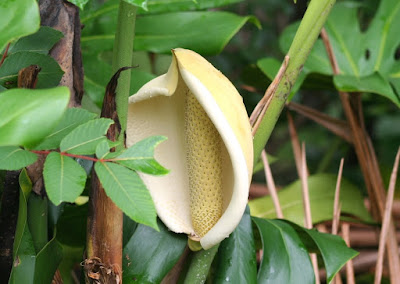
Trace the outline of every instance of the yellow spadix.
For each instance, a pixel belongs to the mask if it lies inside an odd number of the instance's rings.
[[[242,98],[229,80],[202,57],[193,51],[176,48],[173,52],[173,60],[167,74],[157,77],[145,85],[134,95],[129,98],[129,106],[127,136],[127,147],[149,136],[156,135],[164,135],[169,139],[156,148],[155,158],[164,166],[170,170],[169,174],[161,177],[142,175],[143,180],[149,189],[157,210],[158,215],[167,227],[174,232],[188,234],[191,239],[199,242],[204,249],[208,249],[222,241],[236,228],[243,214],[247,201],[253,162],[253,151],[251,129]]]

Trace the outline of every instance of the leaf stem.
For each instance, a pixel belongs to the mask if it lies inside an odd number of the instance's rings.
[[[219,244],[207,250],[201,250],[193,253],[193,257],[186,275],[185,279],[183,283],[185,284],[196,283],[204,283],[206,280],[209,273],[210,268],[216,254],[219,248],[220,244]]]
[[[290,91],[303,67],[306,60],[336,0],[312,0],[302,20],[288,53],[290,60],[282,79],[278,85],[276,91],[262,120],[257,131],[254,136],[254,158],[255,164],[259,159],[260,155],[266,144],[276,123],[285,104]]]
[[[133,53],[133,47],[135,32],[135,27],[137,7],[124,1],[120,0],[117,27],[114,44],[112,71],[113,73],[117,72],[121,67],[130,66],[132,65]],[[130,93],[131,72],[122,72],[120,75],[116,91],[116,100],[118,117],[121,125],[121,129],[118,141],[124,142],[126,128],[127,124],[128,100]],[[116,150],[118,150],[124,147],[125,143],[121,143]]]

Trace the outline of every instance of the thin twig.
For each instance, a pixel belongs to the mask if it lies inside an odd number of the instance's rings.
[[[332,230],[332,234],[336,235],[338,232],[339,221],[340,215],[340,210],[339,206],[340,200],[340,188],[343,170],[343,165],[344,161],[343,157],[340,162],[339,172],[338,174],[335,192],[334,202],[333,215]]]
[[[311,229],[313,225],[312,224],[312,219],[311,212],[309,194],[308,181],[308,173],[306,161],[305,146],[304,142],[302,145],[301,158],[301,169],[300,173],[301,173],[300,177],[302,184],[303,205],[304,209],[304,213],[305,219],[304,218],[305,226],[306,228]],[[317,258],[316,254],[310,254],[310,256],[314,270],[316,284],[319,284],[320,282],[318,266]]]
[[[305,146],[304,142],[303,141],[301,152],[301,175],[300,177],[302,185],[303,204],[305,217],[304,223],[306,228],[311,229],[312,227],[312,221],[310,204],[309,195],[308,180],[307,182],[308,177],[308,173],[306,161]]]
[[[291,137],[291,141],[296,167],[299,178],[301,177],[301,167],[302,169],[301,162],[301,149],[299,140],[295,126],[293,121],[292,116],[288,111],[287,114],[288,122],[290,137]]]
[[[276,212],[278,218],[282,219],[284,218],[281,206],[279,200],[273,177],[271,171],[267,157],[266,151],[264,149],[261,154],[261,157],[263,162],[266,180],[267,182],[269,192],[273,201]]]
[[[351,259],[346,263],[346,276],[347,284],[355,284],[355,278],[353,262]],[[350,224],[346,223],[344,223],[341,225],[341,229],[343,238],[347,245],[348,246],[350,247]]]
[[[375,284],[379,284],[381,280],[383,267],[383,262],[385,245],[390,223],[394,194],[398,168],[399,164],[400,150],[399,146],[395,160],[390,180],[386,201],[385,210],[385,214],[384,216],[381,230],[379,247],[378,252],[378,258],[376,266],[375,277]]]

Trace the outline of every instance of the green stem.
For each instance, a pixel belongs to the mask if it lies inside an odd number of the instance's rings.
[[[278,85],[275,93],[273,97],[254,137],[254,162],[257,162],[267,142],[285,104],[290,91],[303,67],[306,60],[336,0],[312,0],[302,20],[288,53],[290,59],[287,69]]]
[[[183,284],[199,283],[203,283],[206,281],[211,265],[218,250],[219,244],[207,250],[202,250],[192,253],[194,254],[192,259]]]
[[[132,65],[133,51],[133,47],[135,32],[136,13],[137,7],[122,0],[120,0],[119,7],[117,27],[115,37],[113,53],[113,60],[112,69],[113,73],[117,72],[119,68]],[[128,107],[128,100],[130,93],[131,72],[122,72],[119,78],[116,93],[117,112],[121,126],[121,131],[117,141],[124,142],[124,134],[126,130]],[[120,147],[125,146],[122,142]]]
[[[38,195],[31,191],[28,202],[28,213],[27,218],[29,229],[31,233],[36,253],[37,253],[47,244],[48,240],[48,203],[46,197],[42,197]]]

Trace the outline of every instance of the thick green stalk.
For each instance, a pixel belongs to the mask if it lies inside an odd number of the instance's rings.
[[[254,162],[256,163],[259,159],[260,155],[266,144],[285,104],[290,91],[303,67],[306,60],[336,0],[312,0],[309,5],[307,10],[302,20],[288,53],[289,57],[289,63],[281,81],[280,82],[264,116],[254,137]]]
[[[135,26],[137,7],[122,0],[120,0],[118,16],[117,28],[114,42],[112,70],[114,74],[119,68],[132,65],[134,36],[135,34]],[[130,87],[131,75],[131,71],[123,71],[119,78],[116,93],[117,112],[121,126],[121,134],[125,133],[127,122],[128,102]],[[118,141],[123,142],[124,135],[119,135]],[[119,147],[123,147],[123,144]]]
[[[186,275],[184,282],[184,284],[199,283],[203,283],[206,281],[211,265],[218,250],[219,244],[207,250],[201,250],[193,253],[193,257]]]

